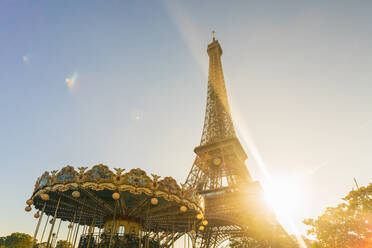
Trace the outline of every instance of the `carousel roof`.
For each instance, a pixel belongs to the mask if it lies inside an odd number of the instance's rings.
[[[142,169],[132,169],[124,174],[125,169],[115,168],[115,172],[111,171],[108,166],[100,164],[89,169],[85,167],[79,167],[77,171],[72,166],[67,166],[58,171],[45,172],[38,178],[31,198],[36,209],[41,210],[45,206],[45,213],[53,216],[60,198],[59,208],[57,212],[57,218],[74,222],[102,227],[106,219],[116,217],[116,218],[136,220],[151,229],[179,229],[183,231],[190,228],[195,219],[196,215],[204,215],[204,199],[192,189],[186,189],[170,177],[161,178],[152,174],[150,178]],[[49,197],[44,197],[46,193]]]

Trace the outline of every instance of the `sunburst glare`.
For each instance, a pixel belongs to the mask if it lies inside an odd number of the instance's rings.
[[[276,179],[269,180],[262,185],[264,185],[265,197],[268,203],[272,206],[275,211],[277,215],[279,220],[293,214],[300,208],[303,203],[303,191],[302,187],[299,182],[296,181],[289,178],[274,178]]]
[[[303,194],[304,196],[304,189],[300,182],[289,177],[287,178],[274,177],[269,171],[256,146],[247,126],[238,109],[234,107],[234,102],[232,101],[232,107],[234,114],[235,123],[237,124],[236,128],[243,144],[252,155],[263,175],[261,182],[263,186],[265,194],[265,198],[269,205],[273,208],[278,220],[287,232],[295,235],[301,248],[307,248],[293,220],[293,217],[297,210],[299,210],[304,201]]]

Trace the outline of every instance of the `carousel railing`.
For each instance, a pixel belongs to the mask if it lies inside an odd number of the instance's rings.
[[[124,248],[122,247],[129,248],[159,248],[160,246],[159,242],[153,239],[149,238],[149,240],[146,235],[140,239],[137,235],[124,234],[120,233],[116,233],[112,235],[109,233],[103,233],[99,234],[96,233],[92,234],[85,234],[81,235],[78,247],[79,248]]]

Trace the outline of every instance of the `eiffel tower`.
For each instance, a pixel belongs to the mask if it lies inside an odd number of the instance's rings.
[[[200,145],[194,149],[196,158],[185,182],[186,186],[196,189],[198,193],[205,197],[206,207],[205,217],[209,222],[203,231],[198,231],[195,235],[194,247],[217,247],[226,241],[237,237],[255,242],[263,247],[290,247],[289,235],[284,230],[277,221],[272,211],[263,200],[263,191],[259,183],[253,180],[245,164],[247,154],[236,136],[228,102],[221,60],[222,49],[219,43],[215,38],[213,32],[213,41],[208,45],[207,52],[209,56],[209,68],[206,112]]]

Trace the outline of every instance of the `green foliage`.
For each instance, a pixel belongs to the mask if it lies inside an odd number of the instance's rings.
[[[0,240],[0,247],[13,248],[29,248],[31,247],[33,238],[29,235],[24,233],[13,233],[10,235],[5,237],[1,237]]]
[[[307,248],[321,248],[320,244],[319,242],[315,240],[311,240],[304,236],[301,236],[301,237],[305,244]],[[298,246],[299,248],[301,247],[299,243]]]
[[[309,235],[314,235],[317,239],[319,243],[315,245],[321,248],[339,248],[372,247],[372,182],[366,187],[361,187],[360,189],[351,191],[343,200],[344,202],[335,207],[328,207],[324,213],[316,219],[308,219],[304,220],[305,225],[310,225],[311,229],[307,231]]]
[[[47,248],[47,242],[41,242],[43,243],[39,243],[34,246],[34,248]]]
[[[5,246],[5,241],[6,237],[0,237],[0,248],[6,247]]]
[[[72,246],[72,244],[68,242],[63,240],[59,240],[57,243],[56,248],[71,248]]]

